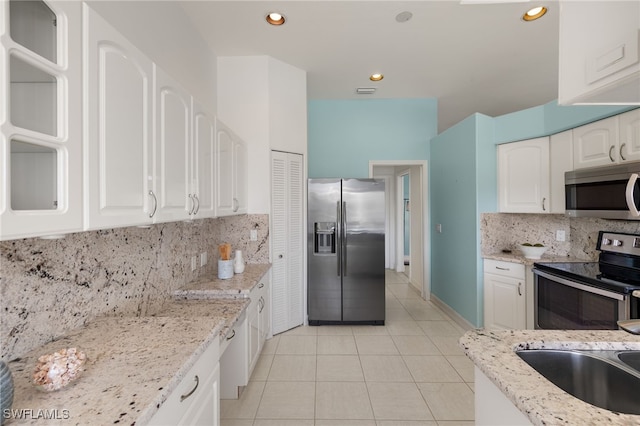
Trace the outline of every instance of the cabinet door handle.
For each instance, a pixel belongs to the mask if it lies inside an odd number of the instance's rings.
[[[189,392],[185,394],[181,395],[180,399],[180,403],[181,402],[188,398],[195,392],[198,387],[199,383],[199,378],[196,374],[194,378],[195,380],[195,385],[193,389]]]
[[[543,198],[542,201],[542,210],[545,211],[546,211],[545,202],[546,202],[546,198]]]
[[[521,296],[522,296],[522,293],[521,288],[522,284],[520,281],[518,284],[518,295]]]
[[[627,143],[622,143],[620,146],[619,150],[620,158],[624,161],[626,161],[626,159],[623,155],[623,149],[626,144]]]
[[[259,283],[258,288],[263,288],[264,287],[264,283],[260,282],[262,283]]]
[[[188,196],[191,202],[191,206],[188,212],[188,215],[192,215],[194,213],[195,207],[195,203],[194,198],[192,194],[188,194]]]
[[[196,202],[196,206],[195,210],[193,214],[196,215],[199,211],[200,206],[200,202],[198,197],[197,194],[194,194],[193,196]]]
[[[612,155],[612,153],[614,148],[613,144],[611,147],[610,145],[609,153],[609,157],[611,162],[615,162],[615,160]]]
[[[237,212],[239,208],[239,203],[237,199],[238,198],[233,198],[233,212]]]
[[[226,338],[227,341],[232,339],[234,338],[236,333],[235,330],[236,329],[233,329],[231,335],[227,337]]]
[[[260,306],[259,313],[261,313],[265,306],[265,301],[263,297],[261,297],[259,301],[260,302]]]
[[[151,189],[148,194],[153,198],[154,203],[152,211],[149,215],[150,219],[151,218],[155,215],[157,209],[158,201],[157,203],[157,198],[153,191]]]

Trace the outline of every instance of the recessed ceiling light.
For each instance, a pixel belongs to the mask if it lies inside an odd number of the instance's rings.
[[[283,25],[285,22],[285,16],[277,12],[271,12],[265,18],[268,23],[275,26]]]
[[[542,6],[540,6],[531,9],[525,13],[521,18],[525,21],[533,21],[538,19],[547,13],[547,8]]]
[[[397,14],[395,18],[397,22],[402,23],[409,21],[412,17],[412,13],[408,11],[404,11]]]
[[[384,75],[379,73],[374,73],[368,78],[372,81],[379,81],[383,79],[384,77]]]

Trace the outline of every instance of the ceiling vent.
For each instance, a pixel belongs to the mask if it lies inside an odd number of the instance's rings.
[[[356,91],[357,94],[372,94],[377,90],[374,88],[357,88]]]

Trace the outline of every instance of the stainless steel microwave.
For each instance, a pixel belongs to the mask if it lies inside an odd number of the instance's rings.
[[[566,209],[567,215],[571,217],[591,217],[628,220],[640,220],[640,162],[577,170],[565,173],[565,187]]]

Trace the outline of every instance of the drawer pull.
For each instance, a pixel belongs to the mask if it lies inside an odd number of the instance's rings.
[[[232,339],[234,338],[236,333],[235,330],[236,329],[233,329],[231,335],[227,337],[226,338],[227,341]]]
[[[264,287],[264,283],[259,283],[258,288],[263,288]]]
[[[499,270],[508,271],[511,269],[509,268],[505,268],[496,266],[495,268]]]
[[[183,395],[181,395],[180,399],[180,403],[181,402],[188,398],[195,392],[198,387],[199,383],[199,378],[196,374],[194,378],[195,380],[195,385],[193,389],[189,392]]]

